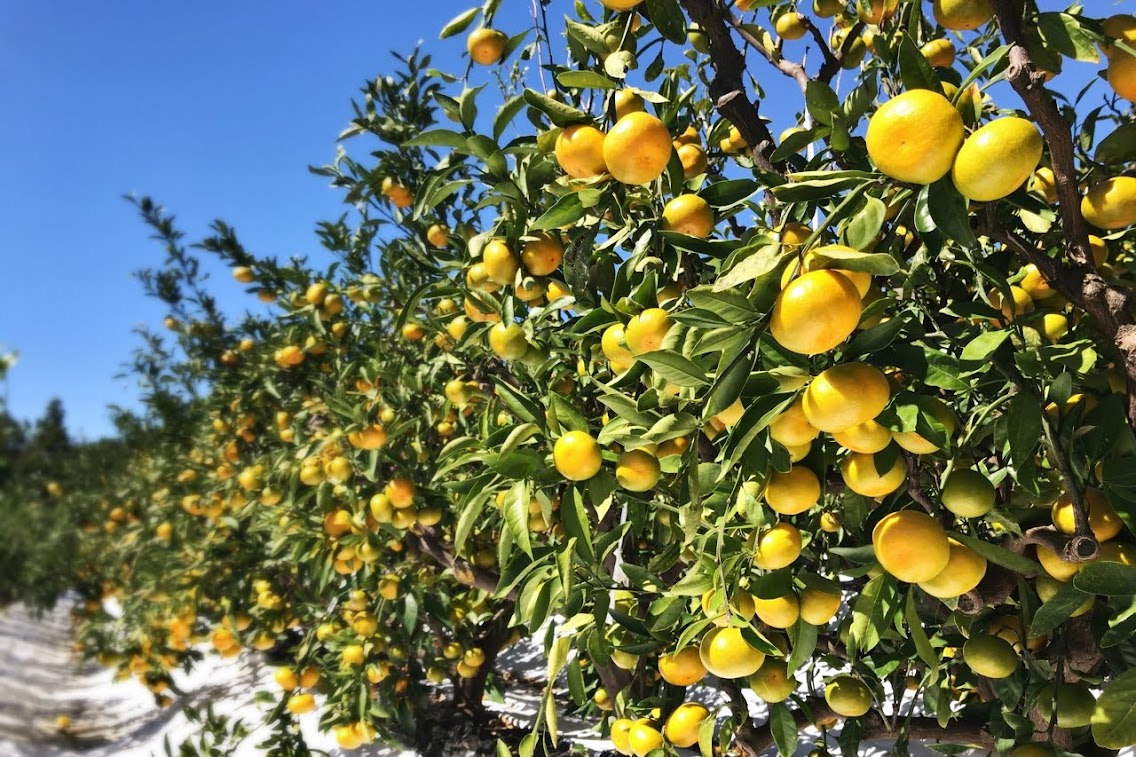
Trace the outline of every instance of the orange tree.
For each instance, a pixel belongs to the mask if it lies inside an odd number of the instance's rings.
[[[514,745],[523,755],[553,749],[564,710],[590,715],[625,755],[687,748],[793,752],[806,724],[839,729],[839,749],[854,754],[862,739],[926,740],[1026,755],[1111,750],[1136,742],[1133,596],[1136,592],[1136,332],[1128,278],[1136,210],[1131,104],[1136,91],[1136,18],[1039,9],[1032,0],[834,1],[611,0],[534,6],[532,25],[512,36],[492,28],[499,3],[491,0],[446,24],[442,38],[466,34],[471,64],[462,77],[433,71],[419,53],[366,87],[343,139],[372,139],[367,152],[315,170],[345,192],[349,213],[317,229],[332,266],[254,257],[222,222],[202,244],[272,310],[227,323],[171,219],[146,199],[138,207],[167,248],[167,264],[142,279],[169,307],[178,350],[151,334],[137,359],[158,433],[99,499],[99,520],[85,524],[81,639],[91,653],[134,674],[168,700],[173,668],[192,663],[206,640],[222,656],[267,649],[277,662],[272,748],[303,752],[296,719],[315,709],[345,748],[390,736],[435,737],[439,697],[479,721],[502,647],[529,635],[544,647],[549,681],[533,731]],[[786,76],[800,91],[798,126],[773,137],[759,79]],[[1062,95],[1063,66],[1096,66],[1103,80]],[[769,704],[761,722],[751,717],[744,688]],[[563,44],[555,42],[547,18],[565,13]],[[802,37],[820,56],[807,64],[793,55]],[[493,85],[474,86],[476,65],[491,67]],[[686,701],[696,682],[724,695]]]

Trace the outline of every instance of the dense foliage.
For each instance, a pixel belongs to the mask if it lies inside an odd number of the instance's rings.
[[[171,340],[149,333],[134,365],[147,390],[149,441],[129,455],[126,474],[81,486],[93,509],[80,545],[81,643],[91,655],[129,671],[167,700],[170,670],[193,662],[203,641],[222,656],[269,649],[280,659],[272,748],[304,754],[295,719],[314,709],[346,748],[380,738],[411,738],[439,696],[478,716],[502,647],[535,633],[547,654],[548,685],[535,731],[514,748],[527,755],[557,743],[557,713],[588,713],[624,754],[682,747],[793,751],[804,724],[842,725],[838,748],[852,755],[863,738],[930,740],[1020,754],[1084,753],[1136,743],[1136,604],[1136,330],[1131,302],[1136,18],[1092,18],[1093,7],[1040,11],[1032,0],[862,0],[858,3],[683,0],[542,1],[528,29],[492,30],[497,0],[450,21],[442,38],[467,33],[472,66],[461,76],[435,71],[420,52],[365,87],[336,163],[314,170],[345,192],[345,215],[317,229],[332,266],[254,256],[222,222],[198,246],[186,247],[170,216],[147,199],[137,205],[168,256],[142,279],[168,305]],[[272,311],[227,321],[205,288],[198,255],[217,256]],[[784,75],[801,91],[799,105],[764,102],[761,80]],[[758,113],[798,106],[798,125],[775,139]],[[1103,75],[1079,92],[1064,91],[1062,67],[1097,66]],[[725,693],[721,714],[683,699],[696,681]],[[770,703],[765,722],[752,720],[741,688]],[[552,696],[559,677],[571,698]]]

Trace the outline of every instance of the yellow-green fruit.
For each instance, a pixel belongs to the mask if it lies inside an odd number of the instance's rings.
[[[793,404],[774,419],[769,427],[771,438],[787,447],[794,447],[810,443],[819,435],[819,431],[809,423],[804,413],[800,397]]]
[[[890,430],[873,420],[869,420],[844,430],[832,434],[834,440],[841,446],[853,452],[868,454],[879,452],[886,448],[892,441],[892,434]]]
[[[632,449],[622,453],[617,463],[616,472],[616,479],[620,486],[629,491],[638,492],[644,492],[653,489],[660,479],[661,473],[659,462],[655,456],[641,449]]]
[[[874,163],[885,174],[900,181],[918,184],[929,184],[941,178],[950,171],[956,155],[964,140],[964,127],[961,115],[945,96],[927,89],[916,89],[899,95],[884,103],[870,119],[866,135],[867,148]]]
[[[906,480],[907,465],[903,457],[896,455],[890,468],[882,474],[878,471],[875,456],[861,453],[850,453],[842,462],[840,467],[842,478],[851,490],[863,496],[873,498],[883,497],[899,489]]]
[[[811,587],[807,587],[801,592],[800,601],[800,618],[809,624],[820,626],[825,625],[835,616],[841,605],[842,597],[840,593],[834,593]]]
[[[742,635],[742,630],[736,627],[712,628],[703,639],[699,647],[701,660],[706,670],[716,676],[729,679],[746,677],[757,671],[765,660],[765,654],[751,646]]]
[[[994,679],[1005,678],[1013,674],[1019,663],[1019,655],[1010,643],[998,636],[990,635],[974,635],[966,642],[963,648],[964,661],[977,674]]]
[[[589,479],[599,472],[602,465],[602,457],[598,442],[586,432],[575,430],[563,434],[555,443],[553,452],[554,464],[557,469],[565,478],[575,481],[581,481]]]
[[[629,739],[630,731],[635,722],[626,718],[620,718],[613,721],[610,728],[610,737],[617,751],[623,755],[632,755]]]
[[[854,331],[860,320],[863,309],[861,297],[850,279],[837,271],[823,269],[806,273],[790,282],[782,291],[775,302],[770,323],[770,332],[781,346],[793,352],[810,355],[826,352],[836,347]]]
[[[779,523],[760,532],[757,537],[754,561],[756,566],[765,570],[776,570],[790,565],[799,557],[802,547],[802,541],[799,529],[787,523]]]
[[[966,139],[955,159],[952,170],[952,179],[959,192],[969,199],[979,201],[992,201],[1007,196],[1027,181],[1037,167],[1043,151],[1043,138],[1033,122],[1019,117],[1003,117],[983,126]]]
[[[783,629],[788,628],[795,624],[800,614],[800,605],[796,594],[791,594],[771,599],[753,598],[756,616],[764,623],[774,628]]]
[[[1056,344],[1068,334],[1069,330],[1069,323],[1068,319],[1065,315],[1058,313],[1045,313],[1042,317],[1041,331],[1051,344]]]
[[[787,665],[785,661],[767,658],[757,672],[751,675],[748,680],[750,687],[759,698],[768,703],[781,702],[788,698],[796,688],[796,680],[787,674]]]
[[[603,158],[604,132],[591,125],[578,124],[564,128],[557,137],[555,147],[555,156],[559,165],[571,178],[584,179],[605,173],[607,169]]]
[[[938,598],[954,598],[973,590],[986,574],[987,562],[985,558],[953,539],[949,539],[950,557],[947,566],[936,576],[918,584],[925,592]]]
[[[660,676],[668,683],[678,686],[690,686],[703,679],[707,671],[701,660],[699,648],[694,646],[689,646],[674,653],[660,656],[658,666]]]
[[[471,33],[467,39],[467,50],[473,60],[480,65],[491,65],[499,62],[502,56],[508,41],[508,36],[500,31],[486,28],[482,28]]]
[[[1081,207],[1083,215],[1089,223],[1098,228],[1109,230],[1126,228],[1136,222],[1136,177],[1120,176],[1107,179],[1093,186],[1083,198]]]
[[[1047,602],[1055,596],[1064,588],[1065,584],[1049,576],[1042,575],[1035,578],[1035,588],[1042,603]],[[1070,613],[1068,617],[1078,617],[1091,611],[1095,603],[1095,597],[1088,593],[1080,606]]]
[[[497,323],[489,331],[488,339],[490,347],[495,354],[505,360],[515,360],[521,358],[525,353],[529,346],[522,328],[519,324],[513,324]]]
[[[673,231],[698,238],[705,238],[709,236],[714,227],[714,212],[708,202],[700,196],[693,194],[683,194],[670,200],[663,209],[662,218],[662,230]]]
[[[636,356],[660,349],[663,341],[673,323],[666,311],[660,308],[650,308],[631,318],[624,331],[625,341],[631,353]]]
[[[993,509],[996,499],[996,490],[992,483],[980,472],[970,469],[961,469],[951,473],[942,489],[941,496],[943,505],[958,517],[971,518],[981,517]]]
[[[863,363],[844,363],[825,370],[810,383],[803,396],[802,406],[809,423],[819,430],[831,433],[841,432],[856,425],[876,418],[886,406],[890,398],[890,388],[887,379],[879,369]]]
[[[1009,753],[1010,757],[1057,757],[1053,747],[1047,744],[1039,743],[1029,743],[1017,747]]]
[[[991,0],[934,0],[933,13],[938,24],[944,28],[957,31],[969,31],[977,29],[987,23],[993,18],[994,12]]]
[[[1097,702],[1090,690],[1085,684],[1064,682],[1056,683],[1050,682],[1044,686],[1038,696],[1037,705],[1047,721],[1056,715],[1056,727],[1068,729],[1080,728],[1089,725]]]
[[[849,675],[839,675],[829,680],[825,688],[825,699],[831,709],[837,714],[844,717],[859,717],[868,712],[872,705],[873,699],[871,691],[868,686],[859,679]]]
[[[872,536],[874,553],[884,570],[901,580],[910,583],[917,583],[935,578],[947,565],[950,558],[950,547],[946,533],[940,524],[928,514],[911,510],[903,510],[885,515],[874,528]]]
[[[765,499],[770,508],[779,514],[794,515],[807,511],[818,503],[821,495],[820,481],[814,472],[805,466],[795,465],[786,473],[772,472],[765,490]]]
[[[704,705],[693,702],[686,702],[675,709],[668,718],[664,726],[663,734],[668,742],[679,748],[691,748],[699,742],[699,733],[703,722],[710,717],[710,712]]]
[[[632,754],[638,757],[645,757],[650,752],[663,746],[663,736],[652,721],[647,719],[640,719],[633,724],[629,730],[628,737],[628,744]]]

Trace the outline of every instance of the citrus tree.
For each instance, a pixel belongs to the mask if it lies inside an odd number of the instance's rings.
[[[170,307],[168,340],[150,333],[134,364],[146,387],[151,439],[97,498],[82,546],[80,638],[88,652],[137,676],[164,702],[175,696],[169,673],[211,649],[225,657],[264,649],[279,663],[267,711],[273,750],[305,752],[297,721],[313,711],[346,749],[381,738],[437,739],[439,722],[486,721],[483,699],[500,686],[496,657],[505,646],[531,636],[546,652],[548,683],[533,732],[497,744],[526,755],[555,749],[559,714],[583,713],[626,755],[695,748],[792,753],[807,723],[840,735],[816,748],[854,754],[865,739],[939,742],[1021,755],[1091,753],[1136,743],[1136,605],[1136,329],[1129,281],[1135,214],[1136,17],[1040,8],[1033,0],[736,1],[644,0],[533,4],[531,23],[501,32],[497,0],[446,24],[442,39],[465,36],[470,65],[461,75],[436,71],[420,52],[365,87],[335,163],[314,170],[345,192],[346,214],[317,228],[331,266],[253,255],[224,222],[193,249],[151,200],[137,202],[168,257],[142,281]],[[233,322],[207,292],[199,256],[215,256],[268,307]],[[763,113],[795,114],[796,125],[775,138]],[[772,77],[791,82],[795,103],[765,96]],[[1062,85],[1074,67],[1099,73],[1077,92]],[[755,719],[743,689],[769,704]]]

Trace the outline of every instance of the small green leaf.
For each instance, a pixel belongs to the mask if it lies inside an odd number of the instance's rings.
[[[1136,670],[1128,670],[1106,685],[1096,704],[1091,720],[1091,727],[1093,739],[1098,746],[1108,749],[1122,749],[1136,744]]]
[[[769,712],[769,726],[779,754],[785,757],[794,753],[798,742],[798,727],[791,711],[783,702],[777,702],[770,705]]]
[[[831,126],[833,122],[833,115],[840,110],[840,102],[837,95],[829,85],[818,80],[809,80],[806,86],[805,97],[807,109],[816,122]]]
[[[1107,561],[1103,562],[1097,561],[1084,566],[1073,579],[1074,586],[1083,591],[1093,594],[1112,596],[1131,596],[1136,595],[1136,567],[1129,566],[1118,562]]]
[[[647,14],[655,27],[664,38],[677,44],[684,44],[686,40],[686,20],[677,0],[647,0],[646,5]]]
[[[518,546],[532,559],[533,555],[530,542],[528,522],[529,514],[529,491],[527,481],[517,481],[506,493],[503,509],[507,526]]]
[[[639,355],[637,359],[647,364],[660,376],[667,381],[685,387],[696,387],[708,384],[705,369],[690,360],[675,352],[666,350],[659,350]]]
[[[891,624],[899,603],[896,581],[891,575],[885,573],[869,581],[865,586],[853,605],[852,622],[849,643],[849,654],[854,657],[870,651],[880,642],[883,633]]]
[[[1009,338],[1011,332],[1007,330],[998,330],[983,333],[969,342],[961,353],[960,359],[965,362],[985,362]]]
[[[572,192],[562,196],[529,227],[533,230],[541,230],[558,229],[576,222],[586,215],[587,209],[583,206],[579,192]]]
[[[786,258],[786,254],[779,245],[767,245],[758,249],[735,265],[731,270],[716,280],[713,286],[714,291],[718,292],[729,289],[743,283],[757,279],[776,270]]]
[[[599,89],[608,90],[615,89],[618,85],[608,77],[597,72],[586,70],[572,70],[562,72],[556,77],[559,84],[565,88],[586,89]]]
[[[901,271],[901,267],[894,257],[885,253],[871,253],[842,249],[835,247],[814,249],[813,253],[818,260],[827,260],[829,264],[823,267],[866,272],[876,275],[890,276]]]
[[[1044,636],[1060,626],[1091,596],[1080,590],[1070,583],[1062,585],[1058,592],[1042,605],[1038,609],[1034,616],[1029,633],[1030,637]]]
[[[454,131],[446,129],[437,129],[420,133],[404,143],[403,146],[421,146],[448,147],[464,151],[468,149],[468,143],[466,137]]]
[[[446,24],[442,29],[440,33],[440,39],[446,39],[461,33],[467,29],[475,19],[480,11],[476,6],[464,12],[455,17]]]
[[[531,89],[526,89],[523,94],[524,99],[529,105],[546,114],[555,126],[564,127],[581,123],[591,123],[592,119],[587,113],[568,105],[559,102]]]
[[[1032,457],[1040,441],[1044,422],[1043,413],[1039,403],[1026,394],[1018,394],[1011,400],[1007,410],[1006,422],[1010,449],[1010,458],[1015,466],[1021,466]]]
[[[761,188],[759,183],[751,179],[729,179],[708,184],[699,191],[698,195],[714,208],[723,208],[731,206],[743,201],[751,196]]]

